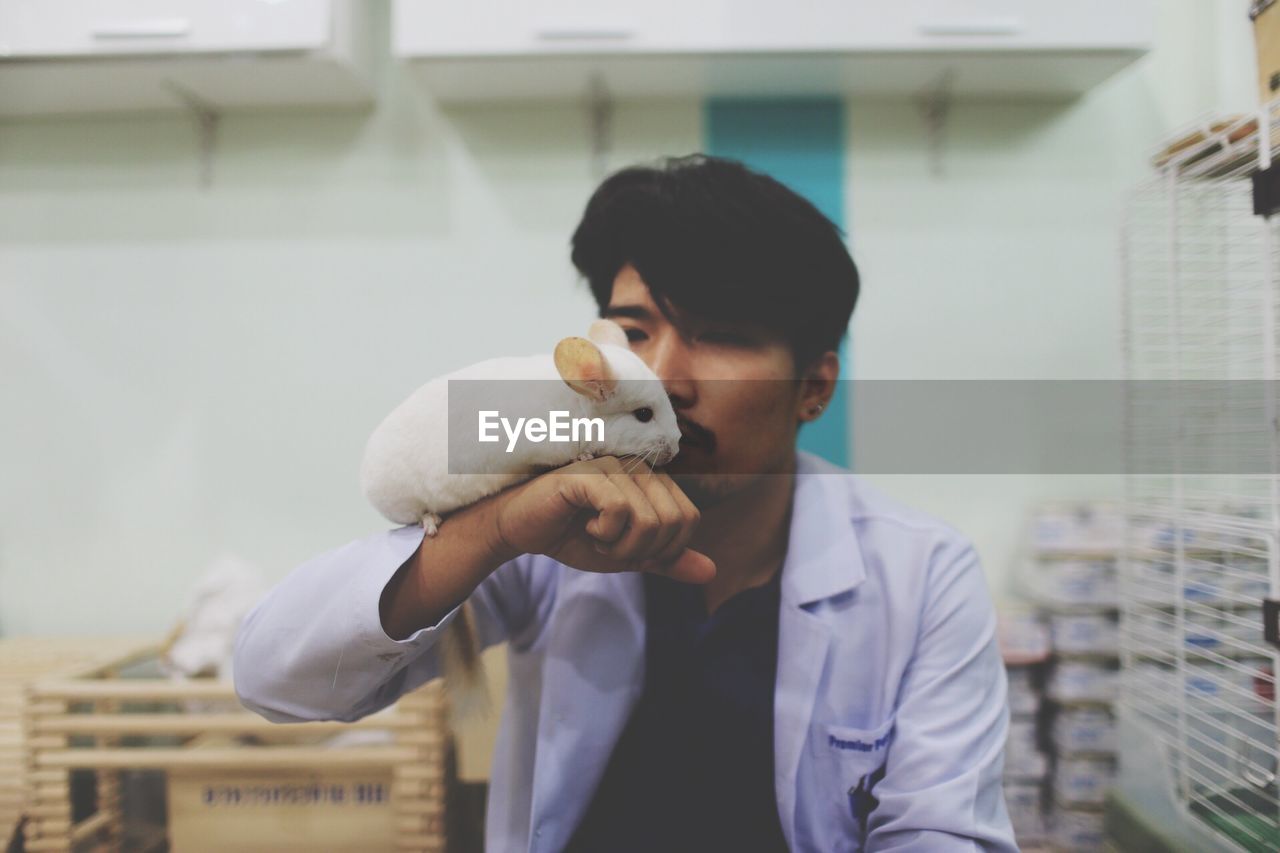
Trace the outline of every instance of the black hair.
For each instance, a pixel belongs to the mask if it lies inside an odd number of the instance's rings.
[[[769,176],[754,171],[735,160],[694,154],[661,160],[654,166],[632,166],[608,176],[592,195],[571,240],[573,264],[585,278],[601,311],[608,305],[616,275],[627,262],[634,266],[662,310],[670,316],[666,304],[702,320],[752,324],[786,340],[801,370],[826,351],[836,349],[848,327],[859,291],[859,275],[839,228],[806,199]]]

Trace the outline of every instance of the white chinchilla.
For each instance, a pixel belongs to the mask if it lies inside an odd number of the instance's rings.
[[[374,507],[388,519],[399,524],[423,524],[426,536],[434,536],[448,514],[545,471],[577,460],[609,455],[641,457],[655,466],[665,465],[678,454],[680,434],[675,413],[658,377],[630,349],[623,329],[611,320],[596,320],[585,338],[571,337],[559,341],[553,353],[484,361],[435,379],[420,387],[377,426],[367,445],[360,472],[363,491]],[[509,453],[506,438],[490,444],[456,439],[450,459],[450,380],[487,380],[494,384],[470,386],[503,394],[493,405],[506,418],[548,417],[551,412],[569,412],[573,418],[597,418],[603,421],[603,435],[575,442],[517,442]],[[442,643],[445,683],[455,711],[485,706],[485,692],[471,607],[466,601]],[[477,429],[475,421],[462,421],[455,412],[454,428]]]

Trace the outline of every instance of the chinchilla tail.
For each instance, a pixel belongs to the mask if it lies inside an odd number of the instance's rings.
[[[491,706],[485,670],[480,655],[480,645],[472,604],[467,600],[462,605],[441,639],[442,666],[445,692],[447,697],[450,720],[454,728],[468,720],[487,715]]]

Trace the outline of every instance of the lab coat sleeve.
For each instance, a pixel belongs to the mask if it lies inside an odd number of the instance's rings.
[[[977,554],[970,543],[957,534],[934,547],[927,575],[916,649],[900,683],[894,731],[883,778],[871,793],[879,802],[868,817],[867,851],[1017,851],[1002,789],[1004,749],[1008,728],[1007,677],[997,643],[995,615]]]
[[[423,538],[422,527],[408,526],[364,537],[305,561],[269,591],[245,618],[236,636],[232,668],[235,688],[242,705],[275,722],[322,720],[352,721],[389,706],[401,696],[441,674],[436,644],[461,607],[455,607],[434,625],[424,627],[402,640],[391,639],[382,628],[379,606],[382,591],[399,568],[415,553]],[[482,647],[507,640],[515,642],[537,628],[538,604],[554,577],[531,577],[531,557],[524,555],[501,565],[483,581],[470,596]]]

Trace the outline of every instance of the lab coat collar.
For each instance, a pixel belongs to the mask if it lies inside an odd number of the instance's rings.
[[[795,489],[787,552],[782,575],[782,602],[797,606],[808,605],[852,590],[865,579],[866,571],[853,527],[854,508],[848,482],[849,472],[808,453],[798,451]]]

